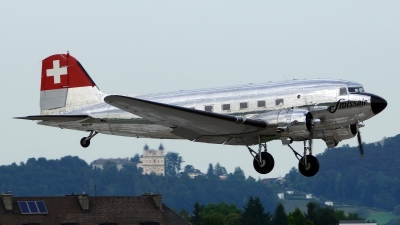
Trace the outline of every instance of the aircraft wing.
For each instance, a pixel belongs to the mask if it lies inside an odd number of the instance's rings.
[[[190,140],[195,140],[202,137],[218,137],[216,136],[224,137],[225,141],[231,135],[239,136],[238,135],[256,132],[264,129],[267,127],[267,123],[261,120],[247,119],[240,117],[209,112],[172,105],[145,100],[136,98],[117,95],[112,95],[105,97],[104,101],[109,104],[123,110],[139,116],[161,125],[172,128],[171,133],[183,138]]]
[[[13,117],[16,119],[36,120],[42,121],[59,122],[71,122],[82,121],[87,119],[91,117],[87,115],[34,115],[36,116],[17,117]]]

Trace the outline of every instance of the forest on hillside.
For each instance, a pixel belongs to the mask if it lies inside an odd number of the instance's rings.
[[[365,156],[360,158],[358,147],[350,147],[347,145],[325,150],[324,153],[317,155],[319,161],[320,167],[318,174],[313,177],[305,177],[300,174],[297,169],[293,168],[285,177],[287,181],[285,185],[290,188],[296,189],[311,193],[324,199],[351,204],[378,208],[396,212],[400,212],[400,134],[394,137],[385,138],[379,142],[367,144],[363,144],[365,152]]]
[[[206,176],[201,176],[191,179],[186,174],[166,173],[170,176],[142,175],[141,170],[135,167],[127,166],[118,171],[114,163],[106,164],[104,170],[94,169],[83,160],[75,156],[67,156],[60,159],[50,160],[43,158],[31,158],[24,162],[0,166],[0,191],[4,193],[10,191],[16,196],[60,196],[73,193],[78,194],[84,192],[90,195],[109,196],[138,196],[146,192],[159,193],[163,194],[164,203],[177,210],[185,209],[191,212],[194,202],[205,205],[222,203],[233,204],[240,208],[244,206],[249,196],[259,197],[267,212],[272,212],[277,204],[277,198],[273,186],[267,186],[251,177],[246,178],[242,170],[238,166],[233,173],[228,173],[228,180],[220,180],[217,173],[225,173],[225,168],[218,164],[214,166],[210,165]],[[320,172],[313,177],[304,177],[294,167],[285,177],[286,181],[283,188],[291,188],[313,194],[321,199],[361,206],[374,207],[391,211],[400,214],[400,152],[400,135],[385,139],[376,143],[364,144],[365,158],[360,158],[357,147],[344,146],[326,150],[323,154],[316,155],[320,163]],[[174,166],[167,163],[166,168]]]
[[[257,196],[268,211],[272,211],[277,203],[277,198],[271,188],[264,185],[261,181],[257,181],[251,177],[246,178],[238,167],[234,173],[229,173],[229,180],[220,180],[217,175],[201,176],[191,179],[187,175],[171,176],[142,175],[142,171],[134,166],[127,166],[118,171],[114,163],[107,163],[103,170],[94,169],[83,160],[75,156],[67,156],[56,160],[48,160],[44,158],[31,158],[25,163],[6,165],[0,166],[0,191],[4,193],[10,191],[16,196],[61,196],[73,193],[77,194],[85,192],[90,195],[107,196],[139,196],[146,192],[159,193],[163,194],[163,202],[170,207],[179,210],[184,209],[191,211],[196,201],[202,204],[218,203],[223,202],[236,205],[241,208],[251,195]],[[214,168],[216,173],[222,167],[218,165]]]
[[[194,206],[194,210],[190,213],[184,210],[180,210],[179,214],[194,225],[276,225],[337,225],[340,220],[366,220],[361,218],[355,213],[348,213],[348,215],[342,210],[336,210],[330,206],[321,206],[315,202],[310,202],[306,205],[307,209],[305,212],[301,212],[297,206],[293,212],[286,213],[283,203],[279,203],[276,207],[273,213],[265,212],[264,207],[257,196],[255,199],[251,195],[242,210],[237,208],[233,203],[229,205],[223,202],[216,204],[202,205],[196,202]]]

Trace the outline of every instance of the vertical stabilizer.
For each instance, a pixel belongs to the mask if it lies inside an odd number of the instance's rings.
[[[74,57],[67,54],[57,54],[48,57],[42,61],[41,83],[40,96],[40,102],[41,114],[58,114],[62,113],[89,105],[101,102],[101,96],[102,94],[88,74],[79,62]]]

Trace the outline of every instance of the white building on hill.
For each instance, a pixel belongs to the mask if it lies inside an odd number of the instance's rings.
[[[157,175],[165,176],[165,159],[164,148],[162,144],[161,143],[158,150],[150,150],[146,143],[143,150],[143,154],[140,158],[140,162],[141,161],[137,166],[143,168],[143,174],[149,174],[154,173]]]
[[[115,163],[118,170],[122,169],[124,165],[131,165],[139,167],[143,169],[143,174],[148,174],[155,173],[156,175],[165,176],[165,159],[164,148],[161,143],[158,150],[149,149],[147,143],[144,147],[142,156],[140,158],[140,162],[131,162],[129,158],[114,158],[104,159],[100,158],[92,162],[91,165],[93,169],[99,168],[100,169],[104,169],[104,165],[108,162]]]
[[[106,159],[100,158],[101,159],[94,160],[91,164],[92,168],[94,169],[98,168],[102,170],[103,168],[104,170],[104,165],[108,162],[110,162],[115,163],[118,170],[120,170],[122,169],[124,165],[128,165],[137,166],[137,163],[133,162],[131,162],[129,158],[110,158]]]

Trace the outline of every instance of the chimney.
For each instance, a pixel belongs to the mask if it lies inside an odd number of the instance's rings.
[[[152,199],[157,209],[162,210],[163,210],[162,207],[163,203],[162,205],[162,194],[155,194],[149,193],[145,193],[141,196],[147,196],[152,197]]]
[[[10,191],[9,193],[5,194],[1,194],[1,197],[3,205],[5,209],[6,213],[12,213],[13,208],[12,207],[12,195]]]
[[[78,198],[82,211],[82,212],[86,213],[84,212],[89,212],[89,196],[86,194],[82,194],[78,196]]]

